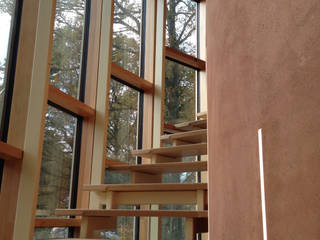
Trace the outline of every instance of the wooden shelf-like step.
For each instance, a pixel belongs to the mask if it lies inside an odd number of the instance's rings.
[[[89,185],[84,185],[83,190],[88,191],[97,191],[104,192],[108,191],[119,192],[146,192],[169,191],[187,191],[206,190],[207,188],[207,183],[150,183],[138,184],[134,183],[136,184],[111,184]]]
[[[182,131],[190,131],[203,129],[207,129],[207,119],[200,119],[202,120],[198,120],[182,123],[173,125],[175,126],[175,129]]]
[[[184,210],[125,210],[121,209],[107,210],[99,210],[77,209],[57,209],[54,213],[58,216],[74,216],[97,217],[107,217],[124,216],[128,216],[151,217],[170,217],[193,218],[208,218],[208,211],[196,211],[192,210],[188,211]]]
[[[198,143],[202,143],[207,142],[207,129],[201,129],[203,130],[198,130],[192,131],[182,132],[171,134],[162,135],[161,138],[162,142],[167,142],[169,143],[175,141],[175,140],[193,144]]]
[[[191,172],[193,172],[207,171],[207,162],[205,161],[199,162],[201,161],[196,161],[198,162],[182,162],[164,163],[152,164],[130,165],[120,165],[116,166],[116,165],[108,167],[108,170],[112,171],[123,172],[136,172],[152,174],[167,173]]]
[[[206,155],[207,153],[207,143],[201,143],[197,144],[193,144],[165,147],[149,149],[145,149],[132,151],[133,156],[138,156],[150,158],[157,155],[169,158],[178,158],[190,156]]]
[[[154,183],[138,184],[113,184],[91,185],[85,185],[84,188],[85,191],[89,191],[102,193],[106,193],[106,198],[108,193],[112,193],[113,198],[114,202],[118,205],[132,205],[155,204],[178,204],[193,205],[197,204],[198,198],[200,195],[207,203],[207,184],[205,183],[188,184],[180,183],[179,184],[173,183]],[[101,199],[102,202],[106,199]]]
[[[199,112],[201,113],[197,113],[197,117],[203,119],[207,119],[207,112]]]

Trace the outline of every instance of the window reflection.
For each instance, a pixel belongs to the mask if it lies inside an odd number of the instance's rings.
[[[120,66],[129,71],[139,76],[140,68],[140,61],[141,30],[142,8],[142,0],[115,0],[114,5],[115,8],[114,13],[113,36],[113,46],[112,61],[116,63]]]
[[[36,213],[37,217],[51,217],[55,216],[55,209],[60,208],[69,208],[71,201],[71,194],[73,159],[74,150],[75,130],[77,122],[76,118],[53,107],[49,106],[48,105],[46,115],[44,141],[41,167],[40,182],[39,186],[37,208]]]
[[[136,164],[136,158],[131,155],[131,151],[136,149],[138,137],[138,114],[139,92],[111,78],[109,98],[109,115],[107,139],[107,159],[114,160],[128,164]],[[118,217],[117,230],[115,233],[107,232],[104,234],[113,234],[119,238],[116,239],[123,239],[128,240],[133,239],[134,229],[134,217]],[[105,175],[105,183],[110,184],[121,184],[130,183],[130,179],[129,174],[119,173],[113,172],[106,170]],[[122,206],[121,209],[132,209],[132,207]]]
[[[83,33],[85,17],[85,12],[86,0],[57,0],[56,9],[53,37],[52,58],[50,76],[50,83],[62,91],[78,99],[81,70],[81,58],[83,39]]]
[[[196,76],[196,72],[195,70],[169,60],[166,60],[165,85],[165,109],[164,118],[166,123],[174,124],[189,121],[195,120],[195,109],[196,105],[195,96]]]
[[[138,100],[139,92],[115,80],[111,79],[109,98],[109,113],[107,141],[107,158],[131,164],[135,164],[136,158],[131,155],[131,151],[136,149],[137,143],[137,135],[138,113]]]
[[[197,29],[197,3],[193,0],[179,0],[181,1],[173,0],[167,0],[167,9],[166,32],[166,45],[170,47],[184,52],[192,56],[196,56],[197,44],[196,27]]]

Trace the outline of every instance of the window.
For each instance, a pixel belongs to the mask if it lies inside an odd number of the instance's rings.
[[[139,76],[140,75],[141,61],[142,57],[141,50],[141,46],[143,38],[142,24],[143,8],[143,0],[115,0],[114,4],[115,8],[114,13],[113,36],[113,48],[112,61],[127,70]]]
[[[0,0],[0,69],[0,140],[6,142],[7,139],[8,125],[11,107],[11,101],[13,90],[14,79],[15,71],[15,63],[17,55],[18,47],[19,35],[20,19],[22,8],[22,2],[15,0]],[[0,189],[1,191],[1,186],[4,163],[4,161],[0,159]]]
[[[55,217],[55,209],[62,208],[76,208],[81,141],[82,117],[78,116],[70,110],[62,108],[54,102],[49,102],[47,107],[44,138],[42,158],[36,215],[39,218]],[[56,7],[53,37],[52,55],[50,73],[50,84],[70,96],[78,99],[84,101],[84,94],[86,66],[86,55],[88,40],[87,36],[89,29],[89,20],[87,19],[90,14],[90,1],[82,0],[57,0]],[[72,237],[72,228],[62,227],[64,228],[35,228],[34,235],[34,239],[61,238]]]
[[[175,124],[188,121],[191,121],[195,119],[196,105],[195,97],[196,79],[196,70],[182,65],[177,63],[166,59],[165,86],[165,109],[164,118],[166,123]]]
[[[136,164],[136,157],[131,155],[131,151],[137,149],[138,139],[138,132],[139,100],[139,91],[131,88],[111,78],[109,98],[109,114],[107,140],[107,159],[122,162],[128,164]],[[122,239],[133,239],[134,227],[134,217],[118,217],[117,235]],[[119,184],[130,183],[130,178],[128,174],[117,173],[106,171],[105,178],[105,183],[110,184]],[[131,208],[133,207],[123,206],[121,208]]]
[[[165,64],[165,85],[164,108],[164,121],[168,124],[174,124],[191,121],[195,120],[197,108],[196,105],[196,92],[198,71],[193,68],[189,67],[185,63],[166,59]],[[180,1],[172,0],[167,0],[166,17],[166,46],[177,50],[194,57],[198,56],[197,19],[198,3],[192,0],[184,0]],[[161,232],[162,239],[185,239],[185,218],[162,218],[161,223]],[[196,182],[197,175],[191,171],[186,173],[163,174],[163,182],[170,183],[192,183]],[[195,206],[191,205],[162,205],[160,209],[169,210],[195,210]],[[185,157],[181,161],[196,161],[196,157]]]
[[[39,228],[35,229],[34,235],[34,239],[38,240],[43,239],[60,239],[67,238],[69,234],[68,229],[69,228],[59,228],[55,227],[53,228]]]
[[[40,178],[36,215],[38,217],[55,217],[55,209],[60,208],[72,208],[76,199],[72,196],[73,188],[77,187],[73,180],[74,169],[76,169],[74,156],[75,152],[75,147],[77,118],[70,115],[49,105],[48,104],[46,115],[45,130]],[[43,236],[46,232],[45,238],[61,236],[60,235],[67,230],[55,229],[37,229],[35,232],[35,237]]]
[[[50,76],[50,83],[60,90],[76,98],[79,98],[80,92],[80,81],[82,58],[83,37],[85,20],[86,0],[57,0],[54,28],[53,37],[53,47]]]
[[[195,56],[197,55],[197,36],[196,32],[197,26],[197,5],[198,3],[192,0],[179,0],[181,1],[173,0],[167,0],[167,5],[166,36],[166,45],[170,47],[184,52],[190,55]]]
[[[131,164],[135,164],[136,158],[131,155],[131,151],[137,148],[138,109],[139,103],[139,92],[111,78],[109,98],[109,111],[107,149],[107,158]]]
[[[141,137],[139,133],[139,120],[142,115],[141,102],[140,103],[141,92],[126,85],[124,79],[116,79],[113,77],[110,84],[109,101],[109,112],[107,142],[107,160],[116,161],[127,164],[137,164],[137,159],[131,155],[131,151],[137,149],[141,142]],[[145,0],[114,0],[113,32],[112,61],[124,69],[138,76],[143,76],[144,60],[144,51],[143,47],[144,41],[144,16]],[[132,217],[118,217],[117,233],[109,232],[104,233],[126,240],[134,239],[136,218]],[[105,175],[105,183],[112,184],[119,184],[130,183],[130,179],[129,174],[116,173],[106,170]],[[134,206],[118,206],[122,208],[132,209]]]

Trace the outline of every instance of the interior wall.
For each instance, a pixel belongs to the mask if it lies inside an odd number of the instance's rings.
[[[263,139],[266,207],[268,238],[274,240],[320,239],[320,73],[320,2],[316,0],[281,0],[277,1],[257,0],[240,1],[236,0],[209,0],[207,4],[208,100],[209,156],[209,209],[210,239],[229,240],[250,240],[263,239],[259,172],[258,129],[262,127]]]

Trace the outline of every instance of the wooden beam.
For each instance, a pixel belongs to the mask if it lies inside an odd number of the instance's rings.
[[[199,118],[206,119],[207,117],[207,112],[205,111],[206,112],[201,112],[197,113],[197,117]],[[201,95],[203,94],[200,94],[201,100],[204,100],[205,102],[206,98],[202,98]]]
[[[198,162],[189,162],[167,163],[146,164],[136,165],[114,165],[107,168],[111,171],[126,172],[138,172],[152,174],[169,173],[190,172],[206,171],[207,169],[207,162],[200,162],[196,161]]]
[[[208,216],[208,212],[206,211],[198,211],[190,210],[186,211],[182,210],[125,210],[121,209],[107,210],[97,210],[77,209],[57,209],[55,212],[57,216],[92,216],[101,217],[124,216],[147,216],[152,217],[150,216],[157,217],[179,217],[186,218],[184,217],[195,218],[207,218]]]
[[[0,159],[7,160],[22,160],[23,156],[23,151],[6,143],[0,141]]]
[[[165,47],[165,54],[167,59],[179,62],[180,63],[196,69],[201,71],[205,71],[206,69],[206,62],[200,59],[194,57],[182,52],[182,51],[177,50],[170,47]]]
[[[16,215],[14,233],[14,240],[27,239],[33,239],[34,224],[40,175],[42,154],[46,107],[47,107],[49,78],[52,49],[52,43],[56,0],[48,0],[46,1],[39,1],[39,13],[37,27],[37,35],[35,45],[35,55],[33,59],[33,66],[30,90],[26,88],[26,91],[30,91],[29,103],[24,142],[24,154],[22,164]]]
[[[83,189],[87,191],[95,191],[104,192],[108,191],[119,192],[134,192],[138,191],[141,192],[154,191],[152,192],[159,191],[188,191],[203,190],[207,189],[207,184],[205,183],[194,183],[190,184],[186,183],[148,183],[144,184],[111,184],[89,185],[84,185]]]
[[[26,122],[28,111],[30,89],[32,74],[36,33],[37,28],[38,10],[39,0],[32,0],[30,1],[24,1],[23,5],[19,35],[18,53],[16,63],[14,84],[9,126],[8,137],[7,143],[19,149],[23,149],[26,129]],[[21,171],[22,161],[5,161],[1,187],[0,202],[0,233],[1,239],[13,239],[13,234],[16,215],[16,211]]]
[[[137,150],[132,151],[133,156],[149,157],[149,158],[157,155],[160,156],[172,158],[179,158],[189,156],[207,155],[207,143],[200,143],[198,144],[179,145],[177,146],[165,147],[149,149]]]
[[[35,221],[35,227],[43,228],[56,227],[80,227],[81,225],[81,219],[77,218],[36,218]]]
[[[181,123],[174,125],[174,126],[176,130],[185,131],[190,131],[202,129],[206,129],[207,127],[207,119],[200,119],[202,120],[198,120],[182,123]]]
[[[48,96],[48,101],[50,101],[58,105],[63,108],[68,110],[84,118],[95,118],[95,110],[89,106],[73,97],[63,92],[55,87],[51,85],[49,85]]]
[[[151,191],[149,192],[114,192],[114,202],[118,205],[134,205],[149,204],[170,205],[197,205],[197,195],[196,191]]]
[[[152,93],[153,91],[154,86],[153,83],[150,82],[126,70],[118,65],[114,63],[112,63],[111,72],[112,76],[113,76],[127,83],[132,86],[144,91],[145,92]]]
[[[207,142],[207,130],[205,129],[201,129],[203,130],[197,130],[193,131],[183,132],[171,134],[162,135],[161,137],[161,141],[164,142],[171,142],[175,140],[183,141],[189,143],[200,143]]]
[[[108,115],[109,99],[111,68],[112,46],[112,34],[114,6],[114,0],[110,1],[102,1],[101,27],[99,55],[98,77],[96,101],[96,116],[94,130],[94,142],[92,154],[91,180],[91,184],[100,184],[104,182],[105,170],[105,165],[106,147]],[[96,208],[100,207],[99,196],[95,193],[90,193],[90,201],[89,208]]]
[[[89,38],[88,46],[87,67],[86,76],[85,99],[84,103],[94,109],[96,108],[97,92],[99,59],[100,39],[102,7],[102,1],[91,1],[90,17]],[[91,180],[91,171],[93,155],[94,134],[95,122],[95,118],[85,118],[83,121],[82,129],[81,146],[86,146],[81,149],[80,162],[78,182],[78,186],[77,207],[82,208],[89,208],[89,193],[81,190],[84,184],[89,184]]]

